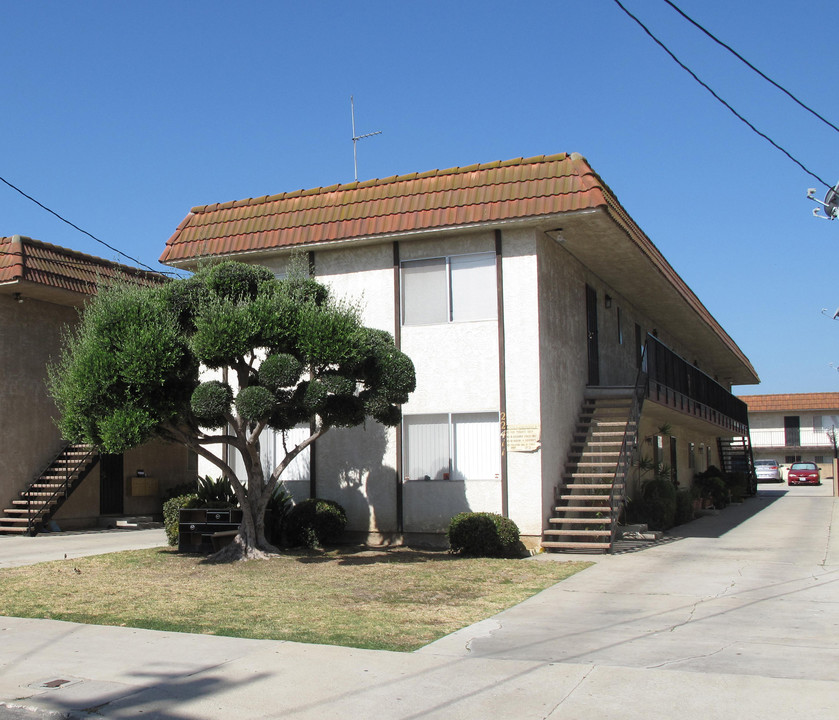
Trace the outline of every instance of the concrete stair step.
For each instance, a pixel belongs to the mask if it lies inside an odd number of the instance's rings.
[[[588,530],[566,529],[551,529],[544,530],[543,535],[578,537],[611,537],[611,530]]]
[[[4,524],[17,525],[23,524],[25,525],[28,521],[28,517],[4,517],[0,519],[0,523]]]
[[[601,448],[605,447],[607,448],[611,447],[620,449],[620,446],[623,445],[623,440],[589,440],[588,442],[582,441],[576,441],[571,443],[571,447],[588,448]]]
[[[605,552],[609,550],[609,544],[601,542],[579,542],[557,541],[542,541],[541,546],[546,549],[584,550],[601,550]]]
[[[549,519],[549,523],[554,524],[575,524],[579,525],[583,524],[588,525],[611,525],[611,519],[607,517],[605,518],[581,517],[553,517]]]
[[[563,505],[554,507],[554,513],[570,512],[577,513],[586,513],[590,514],[599,513],[607,513],[611,512],[611,508],[606,505],[590,506],[581,506]]]
[[[612,450],[595,450],[587,449],[582,451],[573,451],[569,453],[569,458],[578,458],[582,460],[584,458],[620,458],[620,452]]]
[[[0,533],[9,533],[22,534],[28,532],[28,526],[15,526],[0,524]]]
[[[612,490],[612,483],[574,483],[566,485],[566,489],[571,490]]]

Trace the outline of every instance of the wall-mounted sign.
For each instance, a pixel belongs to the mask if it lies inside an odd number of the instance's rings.
[[[508,452],[534,452],[539,450],[541,446],[540,435],[541,437],[541,429],[539,424],[530,424],[528,425],[508,425],[506,429],[506,434],[507,448]]]

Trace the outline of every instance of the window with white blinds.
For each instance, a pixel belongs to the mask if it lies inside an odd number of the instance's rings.
[[[404,472],[406,480],[491,480],[500,478],[500,429],[498,413],[463,413],[450,414],[406,415],[403,419]]]
[[[261,461],[266,479],[284,458],[286,454],[286,449],[291,450],[310,435],[310,429],[308,424],[301,424],[285,432],[285,449],[283,445],[283,432],[266,428],[262,433],[260,439]],[[280,482],[309,481],[310,477],[310,445],[296,456],[280,477]],[[247,476],[241,456],[238,450],[231,449],[231,467],[236,473],[238,478],[244,482]]]
[[[497,319],[497,303],[495,254],[490,252],[402,262],[402,321],[404,325],[421,325]]]

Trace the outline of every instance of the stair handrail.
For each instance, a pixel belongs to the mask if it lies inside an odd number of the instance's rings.
[[[621,507],[625,502],[628,477],[634,455],[637,450],[637,441],[641,410],[648,393],[649,379],[646,367],[646,343],[642,351],[641,361],[633,388],[632,402],[617,462],[610,492],[609,503],[611,520],[610,531],[609,552],[613,547],[618,525]]]
[[[93,445],[76,445],[68,443],[33,480],[27,491],[27,534],[32,536],[35,525],[34,518],[41,516],[57,497],[63,494],[65,499],[69,496],[69,487],[71,479],[75,474],[79,473],[96,451]],[[52,467],[61,456],[72,448],[88,449],[88,453],[72,467],[68,464],[64,469],[64,477],[58,488],[45,500],[37,506],[33,517],[32,506],[32,488],[48,469]]]

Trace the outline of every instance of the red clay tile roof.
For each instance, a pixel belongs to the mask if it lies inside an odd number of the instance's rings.
[[[149,285],[166,281],[163,276],[82,253],[22,236],[16,235],[11,237],[0,237],[0,285],[27,283],[87,295],[95,295],[99,283],[104,279],[124,277],[141,284]]]
[[[617,198],[581,155],[563,153],[438,170],[195,207],[168,240],[160,261],[171,265],[192,264],[199,258],[284,249],[330,242],[378,238],[448,228],[459,228],[520,220],[537,220],[578,210],[600,208],[613,220],[736,358],[738,385],[759,381],[747,358],[618,202]]]
[[[193,208],[168,241],[160,262],[173,264],[202,257],[281,248],[347,239],[368,238],[387,235],[545,216],[606,205],[605,195],[611,193],[582,157],[563,153],[453,168],[281,194]]]
[[[747,404],[749,412],[809,411],[818,410],[839,410],[839,392],[824,392],[820,393],[776,394],[738,396]]]

